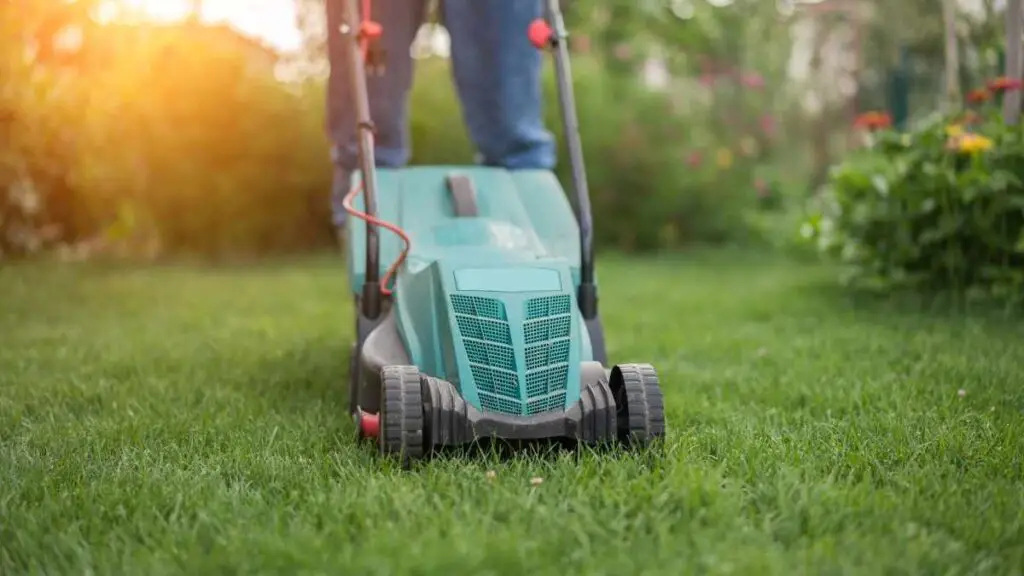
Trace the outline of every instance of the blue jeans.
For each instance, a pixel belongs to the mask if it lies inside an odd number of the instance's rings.
[[[451,38],[451,65],[464,121],[483,164],[514,169],[530,168],[553,169],[556,155],[554,137],[543,125],[541,72],[543,55],[527,40],[529,22],[542,15],[542,0],[441,0],[442,20]],[[370,112],[377,129],[375,154],[378,167],[403,167],[409,160],[408,98],[413,78],[413,63],[408,50],[425,17],[426,0],[373,0],[373,18],[383,26],[382,46],[387,63],[384,75],[368,77]],[[358,169],[354,107],[351,103],[348,66],[343,37],[337,32],[343,11],[341,2],[353,0],[327,0],[328,52],[330,75],[327,91],[327,118],[334,168],[332,207],[334,225],[343,226],[346,215],[340,204],[348,189],[352,171]]]

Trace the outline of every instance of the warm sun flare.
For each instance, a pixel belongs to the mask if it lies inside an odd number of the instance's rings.
[[[203,0],[201,13],[204,20],[214,22],[226,22],[246,33],[258,36],[282,50],[291,50],[299,47],[301,39],[296,23],[295,0]],[[101,17],[114,17],[118,14],[133,13],[160,20],[174,20],[182,18],[189,14],[196,2],[192,0],[108,0],[100,10]]]

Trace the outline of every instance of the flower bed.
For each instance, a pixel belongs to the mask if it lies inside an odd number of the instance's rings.
[[[933,290],[950,291],[966,296],[995,297],[1004,302],[1024,301],[1024,131],[1020,125],[1006,125],[1000,115],[1000,101],[1006,92],[1022,89],[1020,80],[1000,78],[968,94],[966,109],[934,120],[903,134],[891,129],[886,113],[872,112],[858,119],[857,126],[864,130],[869,144],[833,169],[817,210],[803,223],[802,236],[815,240],[820,251],[841,261],[846,267],[845,282],[882,289],[904,286]]]

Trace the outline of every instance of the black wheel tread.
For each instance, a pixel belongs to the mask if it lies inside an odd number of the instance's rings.
[[[620,415],[619,430],[620,438],[631,444],[645,445],[664,437],[666,426],[664,411],[664,400],[656,370],[649,364],[621,364],[614,367],[612,377],[613,388],[622,388],[615,393],[618,400],[625,400],[625,406],[620,406]]]
[[[400,455],[404,461],[422,458],[425,450],[423,403],[419,370],[414,366],[385,366],[381,371],[382,407],[381,413],[380,448],[383,453]]]
[[[582,421],[581,440],[591,444],[599,444],[615,439],[617,433],[616,408],[613,394],[606,381],[602,379],[596,382],[590,383],[582,388],[581,395],[583,417]]]

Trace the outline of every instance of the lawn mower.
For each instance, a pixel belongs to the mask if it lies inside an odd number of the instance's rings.
[[[646,446],[665,436],[663,397],[655,368],[645,363],[607,365],[604,334],[599,313],[592,246],[592,218],[574,102],[565,27],[557,0],[547,0],[545,18],[536,19],[524,33],[539,50],[553,50],[558,92],[576,199],[573,207],[554,173],[546,170],[512,170],[482,166],[424,166],[385,170],[375,166],[373,125],[370,116],[365,71],[382,30],[354,0],[348,0],[340,32],[349,38],[354,103],[358,117],[359,170],[343,205],[353,217],[347,229],[348,274],[355,310],[355,340],[351,351],[348,407],[360,438],[375,440],[383,454],[400,454],[407,463],[445,447],[467,445],[486,438],[519,441],[560,439],[586,445]],[[380,227],[394,233],[381,236]]]

